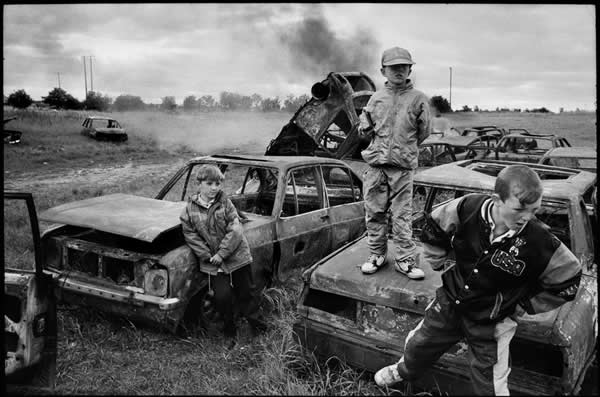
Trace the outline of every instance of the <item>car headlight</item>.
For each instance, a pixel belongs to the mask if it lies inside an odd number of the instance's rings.
[[[144,287],[145,293],[150,294],[156,296],[164,296],[167,294],[168,284],[168,273],[166,269],[159,268],[149,269],[149,270],[145,272],[144,277]]]

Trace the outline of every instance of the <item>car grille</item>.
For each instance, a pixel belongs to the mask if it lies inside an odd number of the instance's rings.
[[[143,254],[112,247],[107,247],[100,244],[79,239],[64,237],[54,237],[52,242],[55,247],[63,247],[57,251],[62,253],[62,257],[60,258],[58,268],[65,271],[75,271],[83,273],[90,276],[102,278],[106,280],[110,280],[117,284],[132,285],[143,282],[143,266],[135,266],[142,263],[146,260],[153,262],[158,262],[161,256],[153,255]]]

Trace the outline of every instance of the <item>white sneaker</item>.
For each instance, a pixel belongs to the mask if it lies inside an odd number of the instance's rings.
[[[385,264],[385,255],[379,255],[371,254],[368,259],[367,262],[363,263],[361,267],[361,271],[365,274],[373,274],[381,267]]]
[[[413,257],[407,257],[401,260],[395,259],[394,266],[395,270],[407,276],[412,279],[424,279],[425,275],[423,270],[418,267]]]
[[[377,371],[373,378],[378,386],[390,386],[403,380],[403,379],[399,374],[397,369],[398,363],[397,363],[384,367]]]

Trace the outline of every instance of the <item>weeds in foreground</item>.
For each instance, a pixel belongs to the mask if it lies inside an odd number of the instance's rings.
[[[402,390],[378,388],[365,373],[356,371],[334,357],[323,363],[312,355],[305,355],[295,340],[292,328],[296,315],[293,309],[297,293],[276,285],[263,293],[270,329],[263,335],[252,338],[247,327],[242,326],[237,345],[230,349],[222,336],[198,332],[185,338],[161,332],[135,324],[123,318],[106,315],[91,309],[71,306],[61,306],[58,314],[59,326],[57,394],[223,394],[268,395],[369,395],[386,393],[394,395],[404,395]]]

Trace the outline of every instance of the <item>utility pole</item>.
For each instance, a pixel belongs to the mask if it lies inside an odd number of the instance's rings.
[[[90,75],[91,91],[94,91],[93,84],[93,79],[92,64],[92,60],[93,56],[87,56],[89,57],[90,69]]]
[[[83,58],[84,74],[85,92],[85,99],[87,99],[87,91],[88,93],[87,86],[87,80],[86,65],[85,56],[81,57]]]
[[[58,86],[59,90],[61,87],[60,78],[60,74],[61,73],[57,72],[58,82]]]
[[[449,103],[451,110],[452,108],[451,104],[452,102],[452,67],[449,67],[449,69],[450,75],[449,73],[450,79],[450,84],[449,99]]]

